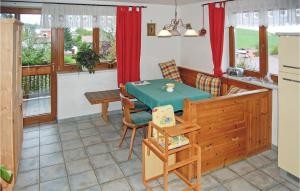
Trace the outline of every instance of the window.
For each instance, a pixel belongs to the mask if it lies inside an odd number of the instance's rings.
[[[24,66],[41,65],[46,65],[50,64],[51,60],[51,30],[49,29],[43,29],[40,27],[40,23],[41,15],[39,14],[20,14],[20,21],[24,24],[22,28],[22,65]]]
[[[15,14],[5,13],[0,13],[0,19],[13,18],[15,18]]]
[[[92,49],[93,41],[93,29],[91,28],[65,28],[64,31],[64,64],[76,64],[75,56],[79,50],[85,47],[91,47]]]
[[[257,71],[260,71],[259,61],[260,63],[259,56],[259,28],[236,27],[235,30],[235,64],[236,66],[247,70],[259,72]]]

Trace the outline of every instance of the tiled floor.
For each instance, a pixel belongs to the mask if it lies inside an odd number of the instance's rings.
[[[127,162],[130,132],[128,132],[128,137],[121,148],[117,147],[120,136],[120,131],[121,115],[118,113],[110,116],[110,123],[106,124],[96,115],[74,119],[55,124],[44,124],[28,127],[24,129],[24,139],[21,163],[15,191],[34,191],[38,190],[45,191],[66,191],[70,190],[109,191],[141,191],[145,190],[141,180],[141,140],[142,134],[139,130],[135,144],[134,153],[131,160]],[[279,177],[277,164],[277,154],[272,151],[268,151],[256,156],[252,157],[234,164],[222,169],[202,175],[202,186],[204,191],[254,191],[258,190],[279,191],[296,191],[300,190],[295,186]],[[170,191],[182,190],[185,185],[175,175],[171,175],[169,186]],[[163,179],[151,182],[154,191],[162,190]]]

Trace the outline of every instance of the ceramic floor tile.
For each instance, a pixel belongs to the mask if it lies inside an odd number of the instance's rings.
[[[275,186],[275,187],[268,190],[269,191],[290,191],[290,189],[289,189],[283,185],[277,185],[279,186]]]
[[[99,132],[102,133],[106,133],[115,132],[116,130],[113,125],[109,124],[105,124],[107,125],[100,126],[96,126]]]
[[[262,171],[269,175],[270,176],[274,179],[279,182],[284,182],[285,180],[284,178],[280,177],[280,169],[277,165],[273,163],[273,164],[270,165],[263,168]]]
[[[53,153],[48,155],[44,155],[40,156],[40,166],[43,167],[51,166],[57,164],[64,163],[64,161],[63,157],[62,152],[57,152],[59,153]]]
[[[40,155],[45,155],[57,152],[60,152],[62,150],[61,143],[59,142],[57,143],[55,143],[47,145],[41,145],[40,148]]]
[[[39,131],[32,131],[30,132],[25,132],[23,135],[24,140],[33,139],[34,138],[38,138],[39,136]]]
[[[87,159],[84,159],[75,161],[67,162],[66,164],[66,168],[69,176],[70,175],[76,174],[87,171],[92,170],[92,167],[89,160]]]
[[[91,122],[87,121],[89,122],[82,122],[78,123],[78,129],[83,130],[81,129],[86,129],[95,127],[95,125]]]
[[[44,182],[40,184],[40,191],[70,191],[69,182],[68,184],[68,180],[65,176],[65,178],[56,179],[51,181]]]
[[[256,155],[256,156],[251,157],[246,160],[252,165],[257,168],[260,168],[269,164],[271,164],[272,161],[260,155]]]
[[[67,175],[65,165],[66,164],[57,164],[59,165],[55,165],[43,168],[40,169],[40,182],[45,182],[56,179],[64,177],[68,176]]]
[[[260,154],[263,156],[271,160],[276,161],[278,157],[277,158],[278,154],[276,151],[272,150],[267,150],[269,151],[266,151]]]
[[[68,132],[62,133],[60,134],[61,140],[62,141],[69,141],[75,139],[80,139],[79,133],[76,131],[70,131],[72,132]]]
[[[123,150],[119,150],[111,152],[112,155],[114,159],[118,162],[123,162],[128,160],[129,153],[129,149],[125,149]],[[132,152],[131,159],[135,159],[138,157],[133,153]]]
[[[208,191],[229,191],[225,186],[221,185],[218,186],[214,188],[209,189]],[[203,191],[206,191],[204,188]],[[246,190],[245,189],[245,191],[246,191]]]
[[[121,178],[123,179],[119,179],[111,182],[105,183],[101,185],[103,191],[133,191],[129,184],[126,180],[125,178]]]
[[[32,158],[20,160],[20,163],[19,172],[31,171],[32,170],[39,169],[39,157],[35,157],[33,158]]]
[[[101,143],[99,144],[93,145],[86,147],[86,151],[89,156],[92,156],[100,154],[107,153],[108,151],[107,145],[105,143]]]
[[[120,135],[116,132],[104,132],[106,133],[101,133],[102,140],[105,142],[115,141],[120,139]]]
[[[262,172],[258,170],[253,172],[252,172],[244,176],[244,178],[252,184],[256,186],[257,187],[262,190],[266,190],[273,187],[279,183],[277,182],[269,176]]]
[[[71,188],[72,191],[75,190],[75,191],[84,189],[89,188],[93,186],[99,185],[98,184],[97,179],[94,173],[94,171],[88,171],[83,173],[70,176],[69,177],[69,181]]]
[[[80,137],[82,137],[82,138],[98,135],[99,133],[99,131],[95,128],[91,128],[82,130],[79,131]]]
[[[88,146],[96,144],[102,143],[102,137],[101,139],[100,135],[94,135],[96,136],[91,136],[83,138],[82,137],[82,141],[84,145],[84,146]]]
[[[204,175],[206,176],[202,176],[201,179],[201,185],[203,189],[204,190],[208,190],[215,187],[219,185],[220,184],[216,181],[215,177],[214,179],[211,175]]]
[[[64,158],[66,162],[79,160],[82,159],[87,158],[87,155],[84,149],[85,148],[76,148],[78,149],[66,150],[63,152]]]
[[[300,185],[299,183],[298,187],[293,184],[291,184],[290,182],[284,181],[286,182],[281,183],[292,191],[300,191]]]
[[[74,140],[73,140],[62,142],[62,146],[63,150],[68,150],[72,149],[81,148],[84,146],[81,140],[80,139],[76,139]]]
[[[119,140],[115,141],[109,142],[106,142],[106,144],[110,152],[114,151],[121,150],[128,148],[129,148],[129,146],[127,142],[125,140],[121,146],[120,148],[119,145]]]
[[[168,187],[169,190],[176,191],[181,191],[185,189],[186,187],[187,189],[187,185],[180,179],[176,180],[171,182],[169,182]]]
[[[171,182],[179,179],[179,177],[174,173],[170,173],[168,176],[168,182]],[[165,184],[164,183],[164,178],[162,177],[161,176],[158,180],[161,185]]]
[[[35,185],[33,185],[21,188],[15,188],[14,191],[39,191],[39,185],[37,184]]]
[[[98,186],[95,186],[81,190],[82,191],[102,191],[101,187],[99,186],[101,185],[96,185]]]
[[[39,138],[36,138],[32,139],[24,140],[22,145],[23,149],[30,148],[34,147],[39,146]]]
[[[31,158],[39,156],[39,147],[30,147],[32,148],[22,149],[22,155],[21,153],[22,157],[20,158],[24,159]]]
[[[98,169],[95,171],[96,173],[97,178],[99,183],[101,184],[107,182],[121,178],[124,176],[118,165],[114,164],[112,165],[106,166]]]
[[[90,161],[94,169],[95,169],[106,166],[110,165],[115,164],[115,163],[112,157],[109,153],[105,153],[107,154],[103,154],[92,156],[90,157]]]
[[[211,173],[211,175],[215,178],[220,182],[223,183],[234,179],[238,177],[238,175],[232,171],[227,168],[224,168],[217,170]]]
[[[144,191],[146,188],[143,183],[142,176],[142,174],[140,173],[138,174],[127,177],[127,179],[129,183],[133,189],[135,191]],[[159,182],[156,180],[149,182],[148,185],[152,188],[158,186],[159,186]]]
[[[48,136],[42,137],[40,139],[40,143],[41,145],[45,145],[55,143],[60,142],[60,139],[58,135],[52,135]]]
[[[228,190],[233,191],[242,191],[240,190],[249,191],[258,191],[260,190],[256,188],[249,183],[245,180],[244,179],[239,177],[239,178],[236,179],[232,181],[226,183],[225,186]]]
[[[246,161],[242,161],[235,163],[227,167],[229,168],[233,171],[241,176],[249,173],[250,172],[255,170],[255,168]]]
[[[131,159],[131,160],[124,162],[119,165],[124,175],[127,176],[135,174],[141,172],[141,161],[138,159]]]
[[[39,170],[32,170],[34,171],[29,171],[21,173],[18,173],[18,175],[15,187],[18,188],[23,188],[29,186],[34,185],[39,183]]]
[[[52,128],[48,129],[40,130],[40,137],[51,136],[49,135],[54,135],[58,134],[58,129],[56,128]]]

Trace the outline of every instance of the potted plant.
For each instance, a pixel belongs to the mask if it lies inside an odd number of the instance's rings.
[[[91,46],[84,42],[80,48],[80,49],[75,57],[77,65],[80,70],[87,70],[91,75],[91,73],[95,73],[95,68],[97,63],[99,63],[99,58],[100,58],[98,54],[91,48]]]

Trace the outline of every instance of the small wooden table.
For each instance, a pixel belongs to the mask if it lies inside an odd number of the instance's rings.
[[[114,89],[116,90],[99,91],[95,92],[86,92],[85,95],[88,100],[92,105],[97,104],[102,104],[102,111],[101,115],[105,122],[109,121],[108,120],[108,111],[109,103],[112,102],[120,101],[120,93],[119,89]]]

